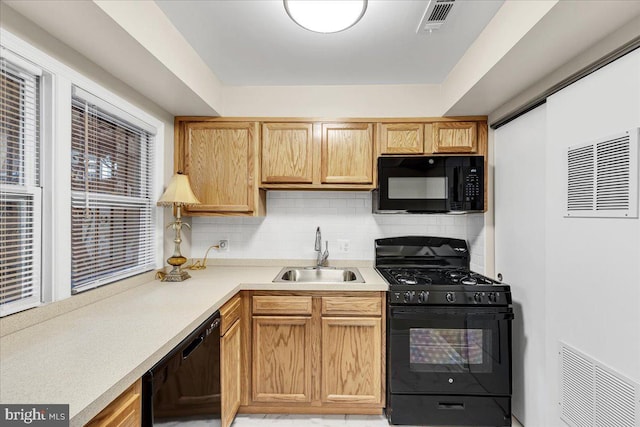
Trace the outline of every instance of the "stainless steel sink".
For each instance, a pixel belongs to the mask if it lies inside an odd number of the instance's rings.
[[[309,267],[284,267],[272,282],[294,282],[317,283],[338,283],[342,282],[351,283],[363,283],[365,282],[357,268]]]

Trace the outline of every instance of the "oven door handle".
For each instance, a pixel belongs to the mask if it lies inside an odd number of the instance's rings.
[[[430,309],[426,310],[419,310],[403,308],[391,308],[391,313],[390,317],[394,319],[423,320],[436,317],[438,319],[464,316],[465,317],[480,320],[480,319],[495,320],[514,320],[514,315],[512,311],[479,312],[472,310],[457,310],[453,309],[445,310],[434,310]]]

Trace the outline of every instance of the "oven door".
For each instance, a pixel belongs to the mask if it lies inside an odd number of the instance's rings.
[[[408,394],[458,394],[469,395],[478,394],[511,395],[511,321],[513,317],[512,309],[507,307],[399,307],[389,306],[388,372],[390,392]]]

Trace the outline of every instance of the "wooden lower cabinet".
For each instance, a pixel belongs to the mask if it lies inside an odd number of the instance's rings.
[[[220,308],[221,317],[220,362],[221,416],[221,427],[229,427],[233,421],[241,402],[243,382],[243,326],[242,317],[243,300],[239,292]]]
[[[311,402],[311,318],[298,316],[253,316],[252,398],[253,402],[285,402],[294,403]]]
[[[241,365],[242,357],[242,346],[241,323],[238,319],[227,331],[225,335],[221,338],[221,356],[220,360],[221,372],[221,409],[222,427],[229,427],[233,421],[240,405],[241,395],[242,373]]]
[[[322,319],[322,401],[330,403],[342,403],[381,404],[381,389],[382,379],[381,375],[382,351],[381,339],[382,322],[381,318],[363,318],[329,317]]]
[[[85,425],[88,427],[139,427],[141,424],[141,380],[138,380],[90,421]]]
[[[382,292],[320,292],[252,291],[250,308],[253,313],[248,317],[251,325],[251,340],[244,343],[250,343],[251,373],[248,379],[251,385],[239,412],[248,413],[380,414],[384,406],[385,380],[384,300]]]

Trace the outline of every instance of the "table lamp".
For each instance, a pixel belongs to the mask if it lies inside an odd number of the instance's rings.
[[[182,206],[201,204],[194,194],[191,188],[188,177],[181,172],[177,172],[171,179],[166,190],[157,203],[160,206],[171,206],[175,208],[175,221],[169,224],[167,228],[171,227],[175,230],[174,247],[174,251],[171,257],[167,258],[167,263],[174,268],[162,278],[162,281],[173,282],[180,282],[190,278],[189,274],[180,267],[188,260],[181,254],[180,248],[181,240],[181,230],[182,226],[186,226],[190,228],[190,225],[181,221],[181,212]]]

